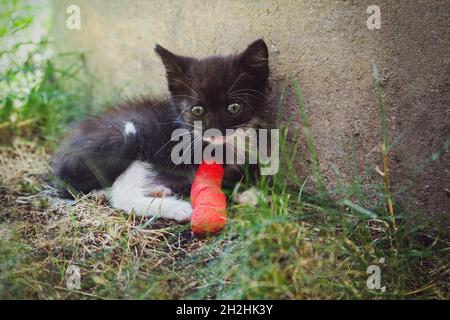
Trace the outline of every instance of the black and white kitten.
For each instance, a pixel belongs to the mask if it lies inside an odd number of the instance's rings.
[[[189,221],[192,211],[191,205],[180,197],[188,193],[195,170],[195,165],[174,165],[171,159],[171,151],[176,142],[171,140],[172,132],[178,128],[187,128],[192,133],[194,129],[193,121],[202,121],[202,129],[217,128],[224,134],[227,128],[247,128],[258,123],[258,115],[265,106],[269,71],[267,46],[260,38],[239,54],[227,56],[217,56],[200,59],[176,55],[158,45],[154,49],[160,57],[165,67],[170,96],[166,101],[157,101],[146,99],[133,100],[109,109],[100,116],[88,118],[79,124],[69,135],[51,161],[52,172],[63,195],[67,196],[99,190],[106,189],[110,203],[114,207],[134,212],[139,215],[159,216],[180,221]]]

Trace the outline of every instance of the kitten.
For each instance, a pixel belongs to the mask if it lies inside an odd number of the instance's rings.
[[[167,100],[136,99],[111,108],[101,115],[84,120],[72,131],[51,161],[52,172],[63,196],[69,196],[107,188],[109,200],[113,207],[134,212],[139,215],[159,216],[180,221],[189,221],[192,211],[191,205],[180,197],[188,194],[196,167],[192,165],[174,165],[171,159],[171,150],[177,142],[171,140],[172,132],[179,128],[185,128],[194,133],[194,121],[201,121],[203,130],[217,127],[224,135],[227,128],[247,128],[258,124],[258,115],[265,106],[269,71],[267,46],[261,38],[251,44],[241,53],[228,56],[217,56],[199,59],[174,54],[159,45],[155,46],[155,51],[161,58],[165,68],[170,95]],[[227,166],[224,171],[234,180],[239,179],[241,174],[232,166]]]

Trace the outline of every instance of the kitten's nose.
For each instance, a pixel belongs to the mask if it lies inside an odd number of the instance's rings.
[[[224,136],[225,132],[225,127],[223,123],[223,121],[220,114],[211,114],[211,115],[208,120],[207,126],[208,128],[220,130],[220,131]]]

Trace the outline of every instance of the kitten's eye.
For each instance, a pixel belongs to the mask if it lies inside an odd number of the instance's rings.
[[[203,107],[199,105],[196,105],[191,107],[191,112],[194,116],[199,117],[201,117],[205,112],[205,111],[204,107]]]
[[[241,109],[241,105],[238,103],[233,103],[229,105],[228,104],[227,111],[231,114],[237,114]]]

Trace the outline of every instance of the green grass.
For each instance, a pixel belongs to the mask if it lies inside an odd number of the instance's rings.
[[[0,77],[0,143],[10,143],[15,136],[30,137],[38,137],[41,141],[54,146],[55,141],[67,124],[90,113],[92,96],[90,82],[90,76],[86,69],[83,53],[69,52],[61,54],[52,54],[51,40],[47,34],[50,21],[44,20],[34,20],[42,10],[42,5],[32,5],[25,2],[10,0],[2,0],[2,13],[0,17],[0,36],[1,40],[0,57],[2,61]],[[30,32],[37,24],[41,24],[47,31],[42,33],[38,39],[31,40]]]
[[[449,239],[447,230],[433,229],[429,223],[416,217],[413,224],[408,221],[410,214],[398,205],[393,208],[398,229],[394,232],[387,206],[388,197],[385,182],[381,177],[371,185],[363,184],[374,171],[375,163],[360,171],[355,155],[357,146],[352,140],[352,152],[348,157],[354,168],[354,180],[339,179],[337,189],[325,189],[319,169],[319,162],[299,81],[292,78],[282,88],[278,109],[282,113],[285,105],[284,96],[290,89],[295,96],[302,123],[279,123],[281,134],[280,151],[283,169],[268,183],[267,179],[260,180],[258,187],[261,193],[256,207],[228,202],[229,221],[224,231],[216,236],[202,240],[192,238],[189,225],[179,225],[170,221],[141,219],[110,208],[103,199],[85,196],[70,204],[53,199],[49,185],[48,156],[63,129],[71,122],[92,111],[90,105],[89,74],[85,67],[83,54],[75,53],[36,59],[48,49],[50,42],[44,35],[42,40],[29,47],[27,55],[21,60],[15,56],[23,43],[2,49],[1,55],[10,61],[1,77],[0,131],[4,146],[0,147],[0,299],[98,299],[121,298],[151,299],[182,298],[207,299],[449,299]],[[12,22],[7,14],[1,14],[0,36],[4,38],[25,31],[33,22],[32,7],[23,7],[21,1],[2,1],[9,8],[4,12],[17,12]],[[380,105],[380,139],[387,147],[377,163],[401,142],[401,137],[389,137],[385,124],[385,113],[381,90],[375,76],[375,89]],[[303,134],[311,163],[311,177],[303,181],[298,179],[294,162]],[[386,291],[368,290],[366,282],[369,275],[366,271],[371,264],[381,268],[381,281]],[[75,291],[67,288],[67,268],[72,265],[79,266],[81,273],[81,288]],[[432,162],[437,161],[450,146],[449,138],[433,156],[417,169],[417,174]],[[414,181],[406,182],[391,193],[395,204],[398,193],[412,185]]]

